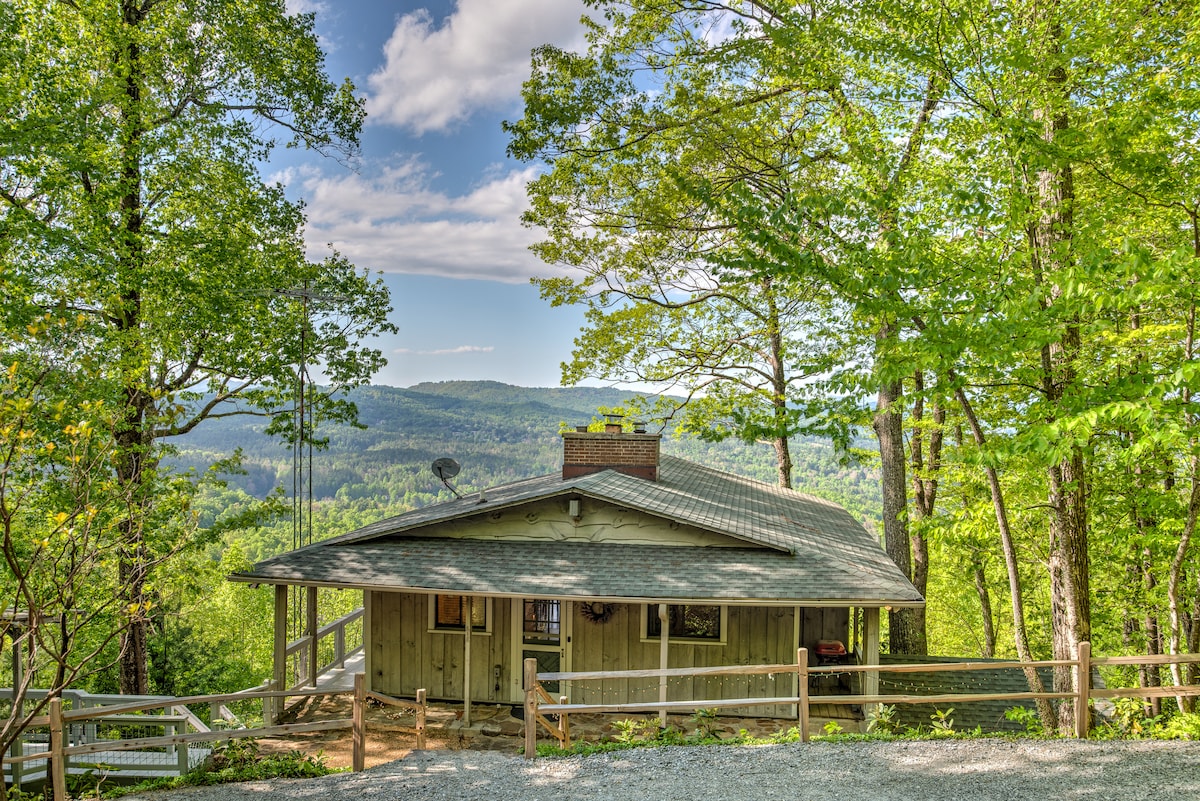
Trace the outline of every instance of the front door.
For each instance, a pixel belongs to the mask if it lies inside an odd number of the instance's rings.
[[[516,668],[514,672],[517,697],[523,697],[523,663],[526,658],[536,658],[539,672],[564,672],[569,670],[570,617],[569,602],[562,602],[556,599],[522,599],[514,604],[514,619]],[[559,682],[544,682],[542,686],[549,694],[556,695],[563,692]]]

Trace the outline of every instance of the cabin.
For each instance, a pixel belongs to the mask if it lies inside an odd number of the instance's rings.
[[[388,518],[358,530],[268,559],[231,580],[276,586],[276,681],[282,685],[288,587],[331,587],[364,592],[364,672],[368,690],[408,698],[424,687],[430,700],[514,705],[523,702],[522,661],[534,656],[542,672],[601,671],[671,667],[793,663],[798,647],[808,647],[812,665],[826,659],[878,664],[880,609],[924,605],[924,600],[863,525],[835,503],[660,453],[660,436],[609,425],[603,433],[582,429],[563,433],[562,471],[516,482]],[[699,677],[670,681],[667,700],[795,696],[795,673],[773,676]],[[574,704],[659,701],[659,679],[583,682],[549,690],[567,695]],[[743,715],[795,717],[793,706],[747,707]],[[875,679],[867,678],[862,689],[871,693]]]

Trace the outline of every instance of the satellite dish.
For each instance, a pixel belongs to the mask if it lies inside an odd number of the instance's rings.
[[[443,482],[455,477],[460,471],[460,466],[453,458],[443,457],[435,460],[432,464],[431,468],[434,474]]]
[[[457,498],[462,499],[461,494],[451,485],[449,480],[457,475],[460,471],[460,465],[453,459],[446,457],[435,459],[431,466],[432,471],[439,479]]]

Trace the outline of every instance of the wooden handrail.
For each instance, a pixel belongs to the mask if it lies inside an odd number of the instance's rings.
[[[676,677],[690,677],[712,675],[753,675],[779,673],[793,674],[798,667],[794,662],[790,664],[738,665],[688,668],[644,669],[621,671],[553,672],[538,673],[539,682],[643,678]],[[955,671],[971,671],[989,669],[1022,669],[1032,666],[1040,667],[1071,666],[1077,664],[1077,660],[1047,660],[1031,663],[1017,661],[995,662],[974,661],[970,662],[918,663],[875,665],[825,665],[808,667],[809,674],[860,673],[871,672],[908,673]],[[1100,663],[1099,658],[1092,663]]]
[[[165,704],[161,701],[114,705],[102,707],[91,707],[63,712],[64,720],[73,722],[115,714],[140,711],[168,706],[207,703],[220,703],[260,698],[271,698],[349,694],[348,690],[310,689],[280,690],[229,693],[217,695],[205,695],[174,698]]]

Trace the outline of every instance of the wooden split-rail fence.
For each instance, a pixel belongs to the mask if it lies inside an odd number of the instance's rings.
[[[1200,654],[1106,657],[1092,658],[1090,642],[1081,642],[1074,660],[959,662],[955,663],[809,666],[807,648],[798,649],[796,663],[635,670],[538,673],[536,659],[524,659],[525,758],[535,759],[539,726],[563,748],[570,748],[570,714],[656,712],[664,717],[669,713],[688,713],[696,710],[775,705],[795,705],[800,738],[808,742],[811,705],[948,704],[988,701],[1015,701],[1070,699],[1074,700],[1076,738],[1086,739],[1090,726],[1090,700],[1123,697],[1139,698],[1200,697],[1200,686],[1191,685],[1137,688],[1093,688],[1090,674],[1093,666],[1200,664]],[[937,695],[868,694],[809,695],[809,678],[839,674],[919,673],[1008,669],[1034,669],[1070,666],[1074,675],[1074,690],[1067,692],[956,693]],[[795,673],[797,693],[793,696],[665,700],[600,704],[572,704],[565,695],[556,700],[541,686],[541,682],[556,682],[685,678],[702,676],[784,674]]]
[[[19,774],[22,767],[31,762],[46,764],[55,799],[67,799],[66,778],[70,769],[82,758],[89,758],[94,765],[101,756],[110,759],[114,753],[133,752],[169,757],[177,775],[190,770],[191,746],[249,738],[275,737],[310,732],[350,729],[353,735],[352,768],[356,771],[364,770],[367,731],[365,709],[368,700],[412,710],[415,715],[416,748],[423,749],[426,744],[427,707],[425,690],[418,690],[415,701],[394,698],[365,690],[363,673],[356,673],[353,690],[292,689],[243,691],[238,693],[171,698],[151,698],[128,703],[65,709],[61,696],[48,701],[48,714],[32,718],[28,728],[49,727],[49,738],[45,747],[17,755],[5,755],[4,762]],[[257,699],[267,702],[295,698],[304,699],[348,694],[353,696],[352,717],[301,723],[276,724],[257,727],[210,730],[186,709],[188,705],[208,704],[215,710],[231,703]],[[120,739],[98,739],[71,735],[104,724],[161,725],[179,725],[172,733],[161,736]],[[144,711],[165,708],[183,711],[175,715],[141,715]],[[197,730],[181,731],[185,721]]]

